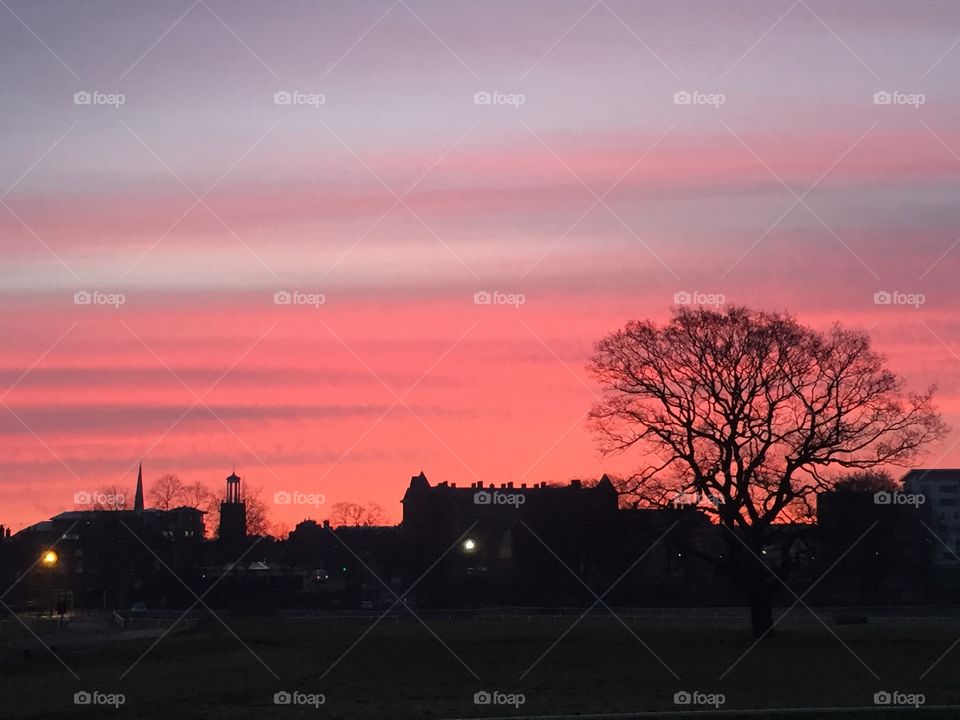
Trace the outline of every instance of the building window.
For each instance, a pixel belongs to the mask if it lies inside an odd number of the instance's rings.
[[[958,485],[941,485],[940,488],[941,493],[950,494],[957,494],[958,490]]]
[[[957,506],[957,498],[943,498],[938,502],[942,506]]]

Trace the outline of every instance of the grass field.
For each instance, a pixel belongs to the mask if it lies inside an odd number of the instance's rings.
[[[778,629],[778,638],[756,644],[732,670],[728,670],[753,643],[743,621],[700,618],[643,618],[626,620],[627,628],[612,617],[588,617],[563,637],[576,617],[486,620],[426,618],[429,630],[412,617],[387,619],[365,635],[374,618],[292,620],[225,616],[229,630],[212,618],[189,630],[168,635],[129,670],[156,638],[110,639],[58,645],[58,654],[80,681],[9,616],[1,627],[0,718],[130,717],[225,718],[300,717],[335,718],[445,718],[704,711],[713,707],[675,706],[674,694],[682,690],[724,694],[723,712],[751,709],[873,706],[873,694],[883,690],[925,694],[926,707],[920,710],[819,713],[802,717],[960,717],[960,709],[935,710],[935,706],[960,705],[960,645],[921,681],[920,677],[960,636],[960,618],[872,619],[867,625],[829,625],[839,639],[809,615],[789,617]],[[126,702],[117,710],[73,705],[73,693],[82,690],[124,694]],[[274,693],[282,690],[324,694],[325,703],[319,707],[274,705]],[[474,705],[474,694],[482,690],[524,694],[522,706]],[[665,664],[644,647],[645,642]]]

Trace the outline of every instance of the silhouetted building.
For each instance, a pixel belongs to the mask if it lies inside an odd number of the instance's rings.
[[[422,472],[411,478],[402,500],[402,523],[387,527],[336,527],[306,519],[284,541],[264,540],[252,555],[235,564],[249,546],[241,477],[231,472],[220,509],[218,542],[204,543],[203,513],[192,508],[144,509],[141,471],[133,510],[69,511],[25,529],[0,544],[0,581],[17,586],[11,601],[52,604],[66,592],[77,607],[145,608],[188,607],[192,597],[180,581],[199,592],[210,590],[209,601],[219,607],[383,610],[400,601],[411,606],[465,608],[486,606],[591,607],[600,595],[609,606],[688,606],[739,605],[743,600],[719,566],[732,545],[729,531],[716,524],[697,506],[621,509],[615,485],[604,475],[596,482],[573,480],[567,484],[431,484]],[[950,601],[960,589],[960,563],[950,562],[960,539],[960,470],[916,470],[904,477],[904,493],[875,493],[841,489],[817,496],[818,523],[780,523],[771,527],[761,560],[772,568],[789,570],[789,585],[821,605],[869,605]],[[10,533],[0,525],[0,538]]]
[[[868,604],[921,602],[928,597],[930,538],[923,525],[927,515],[922,506],[897,502],[891,498],[898,493],[837,489],[817,496],[817,528],[814,576],[818,577],[830,567],[835,566],[818,584],[815,596],[839,604]]]
[[[396,599],[392,593],[400,594],[415,578],[405,579],[405,569],[411,565],[400,528],[393,526],[343,526],[333,529],[327,520],[322,525],[312,520],[304,520],[290,534],[285,548],[284,561],[300,565],[305,571],[300,604],[311,607],[354,609],[367,609],[389,607]]]
[[[202,551],[204,531],[203,512],[194,508],[180,507],[169,510],[101,510],[67,511],[22,530],[14,538],[21,567],[36,566],[18,587],[19,597],[42,601],[55,593],[71,592],[76,606],[127,609],[136,604],[147,606],[178,605],[188,597],[178,577],[187,581]]]
[[[226,492],[224,500],[220,506],[220,517],[218,537],[223,546],[232,547],[239,547],[243,545],[246,539],[246,506],[242,499],[241,478],[234,472],[226,478]]]
[[[960,552],[960,469],[917,469],[909,470],[902,480],[903,486],[902,502],[909,506],[917,505],[914,495],[924,496],[924,501],[920,507],[926,510],[925,516],[934,536],[933,561],[939,564],[958,564]]]
[[[470,605],[493,604],[577,605],[594,601],[585,585],[599,593],[607,589],[621,574],[630,571],[616,592],[622,597],[651,603],[654,596],[648,590],[658,582],[676,585],[690,579],[686,569],[700,564],[668,542],[654,548],[639,567],[634,561],[668,530],[692,543],[694,532],[713,533],[713,525],[697,510],[620,510],[618,494],[606,474],[593,484],[574,480],[565,485],[503,483],[498,486],[475,483],[462,488],[445,482],[432,486],[422,472],[412,479],[403,499],[403,535],[409,557],[417,559],[417,569],[424,569],[441,557],[436,569],[417,586],[418,599],[439,604]]]

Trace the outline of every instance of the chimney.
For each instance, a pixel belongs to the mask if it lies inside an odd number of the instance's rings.
[[[512,481],[507,483],[507,487],[510,489],[512,489],[514,488],[514,484]]]
[[[575,489],[581,489],[581,482],[579,479],[575,479],[570,481],[570,486]]]

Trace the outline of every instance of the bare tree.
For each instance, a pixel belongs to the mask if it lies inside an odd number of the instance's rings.
[[[363,508],[360,504],[351,502],[338,502],[331,507],[330,516],[330,522],[334,527],[345,526],[354,526],[359,525],[363,514]]]
[[[133,501],[132,494],[115,484],[111,485],[105,486],[90,496],[91,501],[90,506],[92,510],[104,510],[113,511],[128,510],[132,508]]]
[[[366,512],[363,524],[369,526],[376,526],[385,524],[386,520],[386,514],[382,507],[377,503],[368,500],[366,507]]]
[[[248,535],[254,536],[267,535],[270,531],[270,523],[268,517],[266,502],[262,499],[262,487],[247,485],[243,493],[243,501],[246,506],[246,531]]]
[[[381,506],[373,502],[369,502],[365,505],[351,502],[338,502],[331,507],[330,522],[334,527],[347,526],[374,526],[383,524],[385,520],[385,514]]]
[[[168,510],[181,504],[183,496],[184,488],[183,484],[177,475],[173,474],[166,474],[157,479],[151,486],[147,493],[150,502],[153,507],[163,510]]]
[[[667,323],[633,322],[600,341],[587,368],[605,392],[590,414],[605,453],[644,452],[644,462],[632,477],[632,490],[650,505],[668,505],[681,498],[689,498],[728,531],[726,552],[709,555],[744,594],[750,606],[754,636],[772,637],[772,598],[788,568],[788,563],[770,567],[760,559],[772,524],[808,515],[815,494],[834,485],[823,473],[828,467],[865,470],[884,465],[905,465],[916,459],[928,443],[942,437],[947,430],[932,403],[933,387],[918,395],[907,391],[901,378],[885,368],[883,357],[871,349],[869,335],[835,325],[824,332],[805,327],[788,315],[732,307],[723,311],[682,308]]]
[[[191,483],[183,485],[180,497],[180,501],[184,506],[194,508],[205,512],[212,513],[218,509],[218,499],[215,493],[200,481],[195,481]]]

